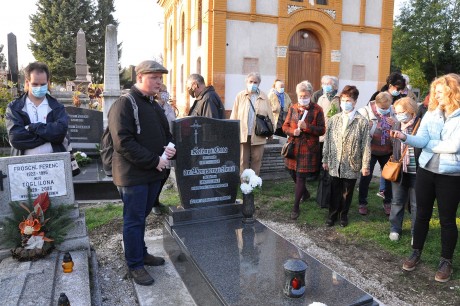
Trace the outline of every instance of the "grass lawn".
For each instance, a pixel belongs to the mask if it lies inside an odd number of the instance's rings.
[[[358,215],[358,191],[355,190],[352,204],[349,214],[349,225],[344,228],[335,225],[336,230],[352,241],[360,243],[372,244],[399,257],[407,257],[410,253],[410,216],[406,210],[401,239],[395,242],[389,240],[389,221],[382,208],[382,199],[376,195],[378,188],[378,180],[374,179],[371,183],[369,193],[368,205],[370,213],[366,216]],[[255,196],[256,205],[285,216],[288,221],[294,200],[294,185],[291,179],[274,181],[264,181],[261,193]],[[441,246],[440,241],[440,226],[437,214],[437,206],[435,206],[433,217],[430,224],[430,229],[422,256],[423,262],[436,270],[439,260]],[[296,223],[303,224],[307,223],[312,226],[323,227],[327,214],[327,209],[321,209],[315,204],[317,182],[309,182],[307,186],[312,197],[306,205],[301,205],[301,214]],[[122,205],[109,203],[86,209],[86,223],[89,230],[108,223],[114,218],[122,216]],[[177,205],[179,198],[177,191],[172,189],[162,191],[161,202],[167,205]],[[460,243],[458,244],[454,258],[454,279],[460,279]],[[457,224],[460,228],[460,217],[457,217]],[[240,190],[237,198],[242,198]]]

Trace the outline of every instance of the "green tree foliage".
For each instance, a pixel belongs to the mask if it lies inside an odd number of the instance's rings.
[[[94,74],[96,81],[100,81],[103,74],[104,50],[105,22],[113,22],[117,24],[110,13],[114,11],[113,0],[98,0],[96,5],[93,0],[68,1],[64,0],[38,0],[37,5],[37,13],[30,16],[31,39],[29,46],[35,58],[48,64],[52,73],[53,81],[59,83],[63,83],[67,80],[71,80],[75,79],[76,46],[76,37],[80,28],[85,32],[87,47],[87,58],[90,71]],[[100,30],[104,27],[104,31]]]
[[[460,52],[459,48],[460,24],[460,0],[406,0],[402,6],[401,12],[395,21],[393,35],[392,58],[392,66],[399,69],[411,77],[411,82],[415,87],[419,87],[423,90],[435,77],[452,72],[460,73]],[[420,78],[420,74],[423,74],[424,78]]]
[[[2,44],[0,44],[0,67],[4,66],[5,64],[6,66],[6,59],[4,53],[3,55],[3,51],[4,45]]]

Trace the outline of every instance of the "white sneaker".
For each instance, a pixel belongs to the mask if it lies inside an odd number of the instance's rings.
[[[389,236],[389,239],[392,241],[398,241],[399,239],[399,234],[395,232],[391,232]]]

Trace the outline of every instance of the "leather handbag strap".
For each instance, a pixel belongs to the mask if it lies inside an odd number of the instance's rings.
[[[418,129],[421,119],[419,118],[417,121],[415,126],[413,130],[411,135],[415,135],[415,134]],[[407,145],[404,150],[399,160],[399,162],[402,162],[403,159],[406,153],[407,153],[408,145]]]

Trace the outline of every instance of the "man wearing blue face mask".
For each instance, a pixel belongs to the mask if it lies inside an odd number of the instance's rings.
[[[63,105],[50,95],[49,96],[48,86],[50,82],[50,76],[49,69],[45,63],[35,62],[28,65],[25,69],[25,93],[15,100],[8,104],[5,116],[6,125],[11,146],[11,156],[24,155],[43,154],[57,152],[66,152],[68,143],[66,138],[68,126],[68,116]]]
[[[287,137],[282,130],[282,125],[283,125],[292,102],[289,96],[285,91],[285,85],[283,81],[277,79],[274,83],[273,87],[268,96],[272,109],[273,113],[275,129],[275,135],[283,137]]]

